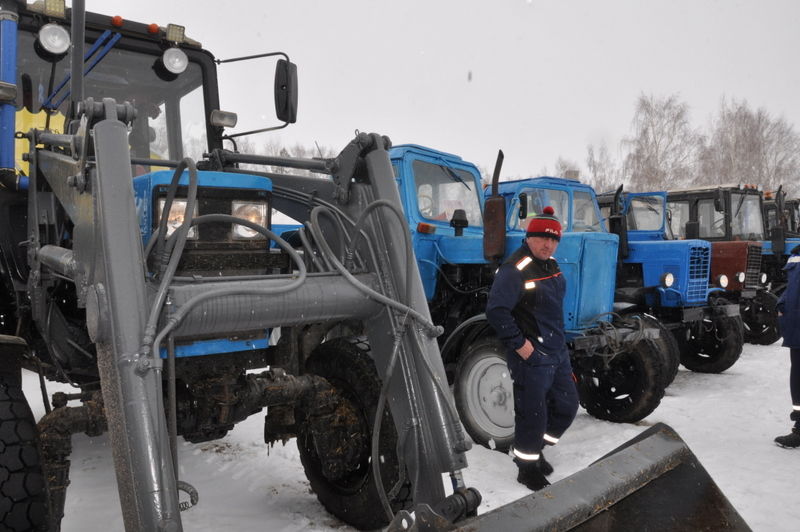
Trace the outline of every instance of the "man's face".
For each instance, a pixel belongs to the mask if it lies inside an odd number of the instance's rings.
[[[527,237],[526,242],[534,257],[540,260],[548,260],[555,252],[559,243],[557,240],[547,237],[534,236],[532,237]]]

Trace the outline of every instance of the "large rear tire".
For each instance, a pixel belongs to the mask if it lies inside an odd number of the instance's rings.
[[[45,481],[42,469],[40,453],[37,447],[36,423],[22,390],[19,357],[18,351],[25,349],[24,341],[14,342],[15,337],[0,336],[0,531],[15,531],[48,530],[48,513]]]
[[[297,440],[300,457],[307,477],[318,499],[329,512],[348,524],[360,529],[376,529],[387,525],[389,521],[382,509],[381,499],[373,478],[371,452],[372,433],[381,387],[381,382],[365,344],[357,344],[342,340],[335,340],[321,344],[314,352],[306,363],[307,371],[325,378],[333,387],[343,411],[347,413],[347,423],[330,425],[326,433],[315,433],[310,423],[300,423]],[[381,423],[379,449],[383,489],[388,493],[398,486],[396,492],[389,500],[395,513],[411,504],[411,484],[406,479],[400,484],[401,468],[397,455],[397,433],[389,411],[385,409]],[[323,465],[323,459],[330,461],[333,456],[339,459],[335,475],[330,474],[331,468]],[[335,442],[348,442],[346,454]],[[301,412],[297,420],[306,418]]]
[[[487,337],[479,340],[467,348],[459,360],[456,369],[454,384],[455,401],[462,423],[474,442],[492,449],[507,451],[513,442],[514,434],[514,412],[513,383],[507,366],[504,347],[501,341],[494,337]]]
[[[778,297],[765,290],[759,290],[754,298],[749,300],[742,300],[740,304],[740,313],[744,327],[744,340],[749,343],[761,345],[771,345],[781,338],[777,315],[777,307]]]
[[[712,319],[704,320],[692,326],[685,338],[681,336],[677,337],[681,350],[681,362],[688,370],[704,373],[720,373],[728,369],[736,363],[742,353],[744,327],[740,316],[716,316]],[[724,299],[718,299],[716,304],[728,304]]]
[[[580,365],[576,364],[580,402],[590,415],[599,419],[615,422],[634,423],[646,417],[658,407],[665,391],[665,379],[662,373],[664,365],[658,354],[653,353],[652,343],[640,341],[630,345],[627,351],[617,354],[605,364],[600,356],[584,359]]]

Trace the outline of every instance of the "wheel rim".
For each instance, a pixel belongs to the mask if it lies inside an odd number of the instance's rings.
[[[475,423],[483,430],[497,439],[508,438],[514,434],[514,415],[513,384],[506,362],[502,358],[495,356],[489,356],[480,359],[470,368],[465,381],[466,387],[466,404]]]
[[[752,338],[756,338],[777,332],[777,323],[774,311],[767,307],[765,304],[754,301],[745,307],[742,316],[746,334]]]
[[[593,400],[606,411],[610,413],[624,410],[636,402],[642,391],[642,372],[636,360],[628,355],[621,355],[612,360],[608,369],[595,371],[589,382],[594,390]]]

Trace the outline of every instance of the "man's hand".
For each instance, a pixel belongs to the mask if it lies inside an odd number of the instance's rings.
[[[534,351],[534,347],[530,341],[526,339],[524,344],[519,348],[516,351],[520,357],[526,360],[532,355]]]

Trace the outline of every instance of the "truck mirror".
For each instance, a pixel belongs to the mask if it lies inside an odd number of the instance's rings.
[[[463,236],[463,229],[469,226],[465,210],[463,209],[455,209],[452,218],[450,222],[450,226],[455,228],[455,237]]]
[[[699,239],[699,221],[688,221],[685,225],[685,239]]]
[[[277,119],[287,123],[296,123],[298,99],[297,69],[295,64],[280,58],[277,62],[275,74],[274,96]]]
[[[621,214],[613,214],[608,217],[609,232],[619,235],[619,240],[618,257],[622,259],[627,257],[629,253],[627,235],[627,220],[625,216]]]
[[[519,194],[519,218],[524,219],[528,217],[527,208],[527,194],[523,192]]]

